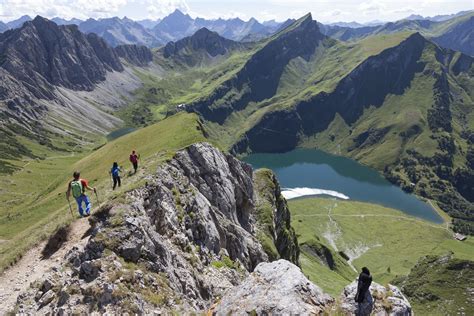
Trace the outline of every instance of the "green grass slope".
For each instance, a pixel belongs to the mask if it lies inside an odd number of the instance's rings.
[[[443,254],[449,251],[453,252],[455,258],[464,259],[472,258],[474,251],[474,241],[471,237],[466,241],[460,242],[453,239],[452,234],[444,225],[438,225],[409,216],[399,211],[372,204],[323,198],[305,198],[288,201],[289,207],[291,212],[292,224],[297,234],[301,252],[300,261],[303,271],[314,282],[330,293],[339,294],[342,288],[356,277],[356,273],[350,266],[359,271],[363,266],[367,266],[373,275],[374,281],[383,284],[388,283],[398,276],[409,274],[412,268],[420,258],[430,254]],[[330,251],[334,263],[332,268],[322,259],[321,253],[326,253]],[[306,245],[316,245],[315,249],[311,249]]]
[[[0,175],[0,182],[2,186],[2,193],[0,200],[0,271],[14,262],[28,249],[51,234],[57,227],[71,221],[64,193],[68,182],[74,170],[80,170],[83,177],[89,180],[91,185],[98,188],[101,202],[113,197],[137,185],[140,176],[131,176],[128,172],[124,172],[122,190],[111,192],[110,177],[108,173],[115,160],[127,170],[131,170],[128,161],[128,156],[131,150],[135,149],[141,154],[142,166],[150,171],[160,163],[171,157],[176,151],[189,145],[206,139],[201,125],[196,115],[192,114],[181,113],[160,122],[124,136],[106,144],[89,154],[85,153],[78,155],[49,156],[43,160],[29,160],[17,171],[10,175]],[[74,216],[78,216],[72,200]],[[97,201],[93,196],[93,205]]]
[[[367,39],[355,44],[334,43],[323,39],[310,58],[294,57],[283,69],[275,95],[260,101],[242,102],[242,96],[250,94],[245,86],[234,85],[232,94],[238,97],[234,98],[227,94],[220,100],[200,101],[198,111],[206,118],[216,113],[217,117],[206,123],[210,130],[218,130],[224,143],[232,147],[231,151],[238,154],[249,152],[279,152],[291,150],[297,147],[317,148],[356,159],[383,172],[387,178],[406,190],[438,201],[441,208],[455,218],[454,229],[464,233],[474,233],[473,218],[473,205],[474,193],[472,189],[474,148],[472,135],[474,123],[472,89],[474,82],[474,63],[471,57],[440,48],[420,35],[407,33],[380,36],[377,41]],[[230,108],[234,109],[222,123],[222,114]],[[207,101],[208,110],[201,109]],[[221,102],[224,108],[217,109]],[[240,136],[239,142],[234,139]]]
[[[473,284],[474,284],[474,261],[452,258],[452,254],[441,256],[428,256],[419,261],[408,276],[397,278],[394,283],[402,288],[403,293],[407,296],[418,315],[470,315],[474,314]]]

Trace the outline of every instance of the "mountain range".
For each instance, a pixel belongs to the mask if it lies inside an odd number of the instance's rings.
[[[129,19],[88,20],[79,24],[39,17],[0,33],[0,270],[16,262],[25,252],[49,235],[37,267],[46,262],[55,268],[21,292],[15,311],[27,314],[37,311],[56,313],[75,311],[120,313],[206,311],[233,312],[240,299],[259,310],[271,310],[286,298],[308,309],[294,311],[295,315],[310,310],[320,313],[322,308],[353,312],[357,270],[369,265],[376,282],[396,282],[402,289],[374,284],[375,309],[384,315],[399,310],[406,315],[415,306],[417,315],[442,309],[446,315],[473,310],[468,298],[469,280],[452,280],[472,271],[472,236],[462,242],[452,239],[453,232],[474,235],[474,57],[469,54],[472,34],[472,12],[445,21],[407,20],[367,29],[322,25],[308,15],[281,23],[232,20],[202,21],[177,12],[149,28]],[[398,187],[433,205],[446,222],[442,224],[428,222],[379,205],[322,198],[285,200],[276,177],[269,169],[255,171],[237,158],[253,153],[280,153],[300,148],[316,149],[351,158],[373,168]],[[90,220],[71,220],[64,192],[71,173],[77,170],[97,188]],[[114,160],[123,167],[123,186],[112,190],[108,171]],[[137,173],[129,172],[128,160],[131,149],[142,154]],[[53,253],[64,244],[71,246],[58,258]],[[165,39],[160,44],[151,42],[159,37]]]
[[[171,41],[176,41],[193,34],[201,28],[206,28],[217,33],[222,36],[231,40],[248,42],[261,40],[284,28],[296,20],[290,19],[284,22],[268,21],[261,23],[252,18],[246,22],[238,18],[223,20],[225,19],[210,20],[199,18],[193,18],[177,10],[160,20],[149,20],[134,21],[126,17],[122,18],[115,17],[96,20],[90,19],[83,21],[77,19],[65,20],[57,17],[51,20],[59,25],[76,24],[83,33],[95,33],[103,38],[112,46],[127,44],[145,45],[152,48],[162,46]],[[322,31],[325,35],[344,41],[352,41],[379,34],[389,34],[407,31],[417,31],[444,47],[461,51],[472,56],[474,52],[472,37],[473,11],[463,11],[456,14],[431,17],[425,17],[413,15],[397,22],[360,24],[355,22],[341,22],[326,24],[319,24]],[[5,24],[0,22],[0,32],[21,26],[25,21],[31,20],[30,16],[23,16],[18,19]]]
[[[0,37],[0,49],[3,91],[2,98],[7,106],[1,111],[24,127],[51,110],[51,103],[66,103],[58,92],[63,88],[73,91],[92,91],[112,73],[126,73],[125,67],[145,67],[152,62],[160,67],[165,73],[179,71],[179,75],[146,84],[142,95],[125,110],[123,118],[131,124],[146,124],[173,111],[173,106],[184,103],[187,111],[199,113],[210,129],[230,136],[221,138],[222,144],[236,154],[247,152],[279,152],[315,143],[322,148],[333,149],[336,145],[345,154],[385,172],[386,177],[406,189],[439,201],[442,208],[459,221],[460,227],[470,222],[473,194],[468,182],[472,178],[470,139],[470,113],[464,104],[471,104],[473,57],[438,46],[419,33],[399,32],[378,33],[365,37],[354,44],[346,44],[324,34],[324,27],[307,15],[260,42],[244,43],[224,38],[216,32],[203,28],[188,37],[169,43],[154,53],[144,46],[131,45],[112,48],[100,37],[93,33],[83,34],[76,25],[59,25],[39,17],[20,28],[4,32]],[[111,105],[97,106],[88,102],[84,120],[101,115],[108,118]],[[471,33],[453,28],[442,39],[448,46]],[[142,85],[144,76],[157,76],[152,70],[136,71],[130,80]],[[160,24],[163,30],[169,29],[184,35],[189,28],[176,28],[166,17]],[[118,120],[106,118],[96,127],[103,130],[117,124]],[[462,29],[473,18],[463,16],[461,24],[450,22]],[[21,156],[21,150],[8,150],[9,158]],[[412,93],[417,94],[418,104],[406,98]],[[384,149],[389,144],[400,149],[396,151]],[[10,142],[20,148],[14,137],[8,136]],[[446,165],[443,169],[436,169],[440,161]],[[190,21],[189,16],[179,15],[182,19]]]
[[[223,20],[225,19],[210,20],[199,18],[194,19],[178,10],[158,21],[148,20],[134,21],[126,17],[122,18],[114,17],[115,18],[91,19],[83,21],[76,19],[67,20],[56,17],[51,20],[59,25],[67,25],[74,24],[78,25],[80,30],[85,33],[95,33],[103,38],[112,46],[127,44],[145,45],[149,47],[156,47],[161,46],[171,41],[176,41],[193,34],[201,28],[205,28],[214,31],[227,38],[238,41],[248,39],[255,40],[268,36],[278,29],[281,23],[272,21],[262,24],[253,18],[248,21],[244,21],[238,18]],[[0,32],[13,28],[19,28],[24,22],[32,20],[29,16],[23,16],[18,19],[5,24],[0,22]]]
[[[320,25],[323,33],[334,38],[345,41],[351,41],[364,38],[369,36],[402,32],[419,32],[443,47],[454,49],[469,55],[474,56],[474,50],[472,42],[473,34],[474,13],[471,10],[454,15],[446,20],[440,19],[407,19],[376,26],[367,26],[355,28],[348,27]]]

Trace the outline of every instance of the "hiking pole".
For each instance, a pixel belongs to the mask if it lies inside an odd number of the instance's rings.
[[[97,190],[94,190],[95,195],[97,200],[98,205],[100,205],[100,202],[98,197]]]
[[[67,198],[68,203],[70,211],[70,212],[73,219],[74,217],[72,209],[69,198]]]

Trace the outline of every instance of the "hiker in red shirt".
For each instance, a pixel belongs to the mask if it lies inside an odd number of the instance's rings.
[[[134,173],[138,172],[137,171],[138,165],[138,160],[140,159],[140,155],[139,155],[133,150],[131,154],[129,159],[132,164],[134,169]]]

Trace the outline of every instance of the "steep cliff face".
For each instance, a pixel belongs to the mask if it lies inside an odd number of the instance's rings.
[[[145,46],[131,45],[120,45],[114,49],[118,56],[125,59],[128,62],[134,65],[139,66],[145,66],[149,64],[153,59],[153,54],[151,50]]]
[[[242,279],[260,263],[269,260],[257,237],[259,228],[255,207],[258,203],[255,194],[251,167],[229,155],[224,154],[207,143],[193,145],[177,153],[173,159],[158,168],[157,172],[146,179],[146,185],[127,194],[126,202],[111,204],[92,216],[93,229],[91,238],[83,251],[76,250],[68,254],[64,265],[47,276],[27,293],[20,296],[18,312],[38,311],[43,314],[50,312],[94,311],[122,313],[127,312],[186,310],[204,310],[227,289],[240,283]],[[287,210],[275,213],[275,232],[292,230],[288,227]],[[281,196],[271,198],[274,187],[265,193],[266,198],[277,201]],[[278,236],[274,248],[284,246]],[[55,286],[44,286],[46,281]],[[290,251],[295,251],[290,244]]]
[[[292,262],[298,265],[299,255],[299,249],[296,234],[291,224],[290,212],[286,201],[282,196],[279,184],[275,176],[271,170],[265,169],[261,169],[254,172],[254,177],[256,200],[256,209],[260,234],[257,235],[270,259],[275,260],[281,258]]]
[[[5,32],[0,37],[0,66],[16,79],[22,82],[37,98],[50,99],[54,98],[51,85],[64,87],[75,90],[92,90],[95,84],[105,79],[106,71],[122,71],[123,68],[116,54],[102,39],[95,35],[84,36],[74,25],[66,26],[58,26],[53,22],[37,16],[33,21],[27,23],[21,28]]]

